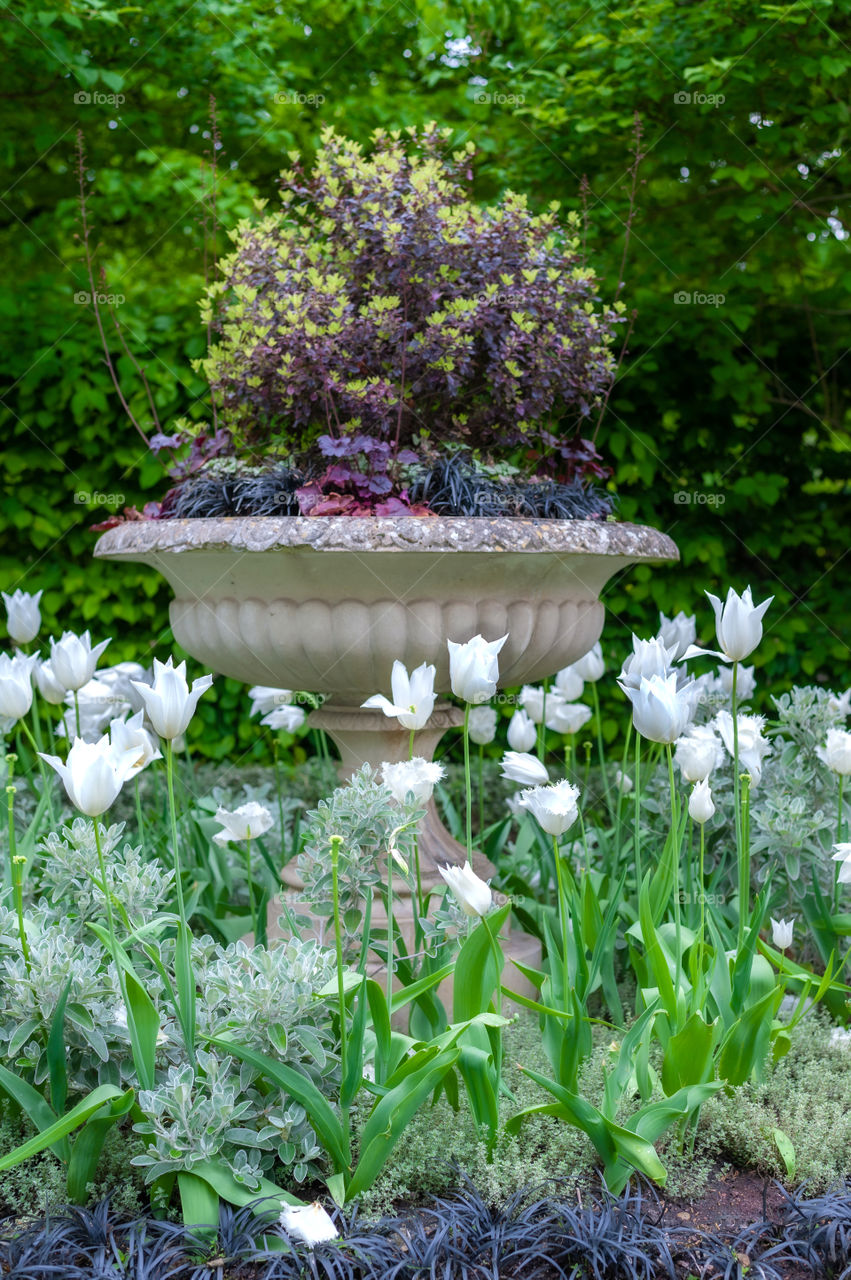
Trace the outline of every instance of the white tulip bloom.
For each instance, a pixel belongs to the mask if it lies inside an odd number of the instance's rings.
[[[213,684],[213,675],[206,674],[194,680],[190,691],[186,678],[186,664],[184,660],[176,668],[170,656],[165,665],[154,658],[154,675],[152,687],[137,681],[133,683],[143,700],[147,716],[156,733],[163,739],[172,740],[184,734],[191,720],[201,696]]]
[[[452,866],[438,867],[440,874],[456,898],[463,912],[469,917],[483,917],[490,911],[492,904],[492,895],[489,885],[478,877],[468,861],[463,867]]]
[[[547,728],[555,732],[568,735],[576,734],[591,718],[593,712],[586,704],[566,701],[557,694],[548,699],[546,724]]]
[[[517,709],[512,716],[507,731],[507,738],[509,746],[515,751],[523,753],[528,752],[534,747],[537,739],[537,731],[535,725],[525,709]]]
[[[681,610],[672,618],[668,618],[660,612],[660,626],[658,634],[658,638],[663,647],[667,650],[673,649],[673,661],[680,660],[696,639],[696,615],[687,615]]]
[[[545,694],[543,686],[523,685],[519,697],[520,705],[530,720],[536,724],[540,724],[543,717]],[[550,695],[546,695],[546,699],[548,702]]]
[[[262,717],[261,724],[274,730],[284,730],[293,734],[303,726],[308,715],[302,707],[287,705],[279,705]]]
[[[771,752],[771,744],[762,734],[765,724],[765,717],[740,714],[737,718],[739,763],[749,774],[752,788],[756,789],[761,779],[764,758]],[[730,757],[734,758],[733,719],[729,711],[723,710],[716,715],[713,723],[720,735]]]
[[[557,672],[554,683],[555,689],[564,701],[571,702],[581,697],[584,690],[584,679],[579,673],[575,664],[566,667]]]
[[[834,851],[831,859],[839,863],[838,874],[837,878],[839,883],[846,884],[851,884],[851,842],[835,843],[833,847]]]
[[[530,788],[522,792],[519,799],[519,804],[533,815],[543,830],[553,836],[559,836],[569,829],[578,817],[578,809],[579,789],[567,780],[564,779],[554,784]]]
[[[64,702],[67,690],[56,678],[49,661],[38,661],[33,668],[33,676],[35,684],[42,698],[51,705],[60,705]]]
[[[665,677],[655,674],[649,678],[642,676],[638,688],[621,685],[633,705],[633,720],[636,731],[648,740],[671,745],[683,734],[694,714],[692,688],[688,686],[678,690],[676,674],[672,673]]]
[[[791,947],[793,940],[794,922],[794,918],[787,920],[781,919],[777,920],[771,917],[772,935],[772,944],[780,950],[784,951]]]
[[[770,597],[758,605],[754,605],[749,585],[740,596],[730,587],[724,602],[709,592],[705,592],[715,612],[716,632],[720,652],[691,645],[683,656],[687,658],[703,655],[714,656],[728,662],[739,662],[748,657],[758,647],[763,635],[762,620],[774,597]]]
[[[88,743],[79,738],[74,741],[64,764],[59,757],[41,753],[42,758],[61,776],[67,794],[72,803],[80,812],[89,817],[98,817],[112,805],[135,766],[137,754],[134,750],[118,750],[105,735],[96,743]]]
[[[548,782],[549,776],[545,767],[536,757],[530,754],[512,751],[507,751],[503,757],[502,762],[502,777],[526,786],[535,786]]]
[[[87,629],[80,637],[69,631],[64,632],[59,642],[50,637],[51,654],[50,661],[55,679],[69,691],[78,691],[92,679],[100,657],[112,639],[108,638],[92,647],[90,634]]]
[[[134,763],[126,776],[129,781],[156,759],[162,758],[157,744],[152,736],[144,726],[144,712],[140,711],[127,720],[115,719],[110,722],[109,737],[114,749],[120,755],[125,752],[134,753]]]
[[[605,665],[599,640],[586,654],[573,664],[573,671],[584,681],[593,683],[599,680],[605,672]]]
[[[308,1205],[292,1206],[282,1202],[282,1211],[280,1217],[281,1228],[293,1239],[300,1240],[311,1247],[319,1243],[335,1239],[339,1234],[331,1218],[318,1201]]]
[[[708,780],[704,779],[694,783],[688,802],[688,809],[690,817],[701,826],[714,816],[716,810],[712,797],[711,790]]]
[[[1,593],[7,611],[7,628],[9,636],[15,644],[26,644],[32,641],[38,633],[41,621],[39,605],[43,590],[31,595],[17,588],[12,595]]]
[[[0,717],[13,723],[19,720],[28,713],[32,705],[33,696],[32,679],[33,669],[37,662],[37,656],[16,652],[12,658],[6,653],[0,655]]]
[[[706,725],[691,725],[684,736],[678,739],[675,746],[675,760],[685,781],[692,783],[706,779],[712,771],[723,762],[724,754],[722,742],[711,727]]]
[[[249,689],[249,696],[251,700],[250,716],[254,716],[260,714],[264,715],[280,707],[292,704],[294,696],[294,690],[266,686],[254,686]]]
[[[756,686],[754,667],[746,667],[740,664],[737,669],[736,687],[737,703],[747,702],[753,696]],[[732,698],[733,670],[732,666],[723,666],[718,668],[712,684],[712,690],[729,698]]]
[[[618,680],[622,688],[638,690],[642,678],[648,679],[654,675],[664,679],[671,673],[672,665],[676,651],[675,647],[666,647],[660,639],[642,640],[632,635],[633,651],[624,664]]]
[[[615,773],[615,782],[617,787],[624,795],[628,794],[634,790],[634,784],[631,777],[618,768]]]
[[[828,704],[830,710],[842,718],[847,718],[851,711],[851,687],[840,694],[831,694]]]
[[[220,806],[214,816],[223,828],[212,836],[214,841],[222,846],[230,842],[240,842],[257,838],[270,829],[274,821],[272,813],[263,805],[251,800],[232,811]]]
[[[381,766],[382,780],[389,789],[397,803],[404,803],[409,794],[413,794],[415,801],[424,806],[431,800],[435,786],[443,777],[446,771],[438,763],[428,761],[421,757],[394,763],[385,762]]]
[[[840,776],[851,776],[851,732],[836,728],[832,728],[828,730],[825,746],[816,748],[816,755],[830,770]]]
[[[447,641],[450,657],[450,680],[452,692],[463,701],[474,705],[490,701],[496,692],[499,676],[498,655],[508,637],[507,634],[496,641],[488,642],[479,634],[464,644]]]
[[[488,705],[482,704],[470,708],[468,719],[468,729],[470,740],[478,745],[487,745],[495,738],[496,734],[498,717],[495,709]]]
[[[409,674],[402,661],[396,660],[393,665],[391,676],[392,701],[379,694],[372,696],[363,703],[362,707],[380,709],[388,718],[395,717],[403,728],[410,731],[420,730],[425,726],[432,714],[436,698],[434,686],[436,670],[434,666],[424,663]]]

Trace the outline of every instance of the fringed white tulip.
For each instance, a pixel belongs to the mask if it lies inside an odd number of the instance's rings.
[[[221,830],[215,833],[212,839],[222,846],[232,842],[250,841],[266,833],[273,824],[273,816],[269,809],[255,801],[251,801],[231,811],[219,805],[215,815],[216,821],[221,824]]]
[[[567,780],[562,780],[554,784],[543,786],[536,786],[523,791],[519,799],[519,804],[534,816],[541,828],[548,834],[555,837],[560,836],[570,828],[578,818],[578,809],[579,789]]]
[[[337,1238],[339,1233],[331,1218],[318,1201],[308,1205],[291,1206],[283,1203],[280,1218],[281,1227],[291,1238],[302,1241],[310,1247]]]
[[[403,804],[410,794],[418,804],[424,806],[431,800],[435,786],[444,777],[445,771],[442,766],[434,762],[430,762],[421,757],[415,757],[410,760],[393,763],[383,763],[381,767],[382,780],[391,792],[396,802]]]

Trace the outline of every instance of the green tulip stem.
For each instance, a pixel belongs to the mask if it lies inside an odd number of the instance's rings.
[[[255,891],[253,882],[251,858],[251,837],[249,828],[249,833],[245,843],[245,866],[250,909],[255,946],[257,944],[259,921]]]
[[[734,772],[734,807],[736,844],[737,848],[739,913],[737,936],[737,950],[740,950],[744,942],[745,924],[749,916],[750,884],[749,865],[746,869],[742,835],[742,823],[739,769],[738,704],[737,694],[738,662],[734,662],[732,669],[732,692],[731,696],[732,708],[733,748]]]
[[[480,840],[481,834],[484,830],[484,786],[483,779],[484,771],[483,767],[484,759],[484,745],[480,744],[478,750],[478,809]]]
[[[641,736],[636,732],[635,741],[634,817],[634,852],[636,879],[636,892],[640,894],[642,883],[641,842],[640,833],[640,779],[641,757]]]
[[[23,892],[22,865],[26,860],[17,854],[14,819],[14,799],[16,788],[12,781],[15,756],[7,756],[9,784],[6,788],[8,816],[8,831],[10,862],[10,875],[16,912],[21,949],[28,977],[31,977],[31,961],[23,910]]]
[[[502,1001],[500,951],[487,916],[482,916],[482,923],[488,935],[495,966],[495,1003],[497,1016],[502,1016]],[[495,1143],[499,1128],[500,1101],[502,1074],[502,1027],[497,1027],[496,1032],[496,1048],[494,1053],[496,1078],[496,1124],[489,1144],[492,1148]]]
[[[844,778],[841,773],[838,777],[838,811],[837,822],[836,843],[840,844],[842,840],[843,818],[843,786]],[[840,895],[839,874],[841,864],[837,862],[834,868],[833,907],[835,913],[838,912]]]
[[[131,1015],[127,998],[124,971],[119,959],[117,939],[116,935],[111,892],[109,888],[98,819],[92,818],[101,885],[105,900],[111,955],[116,968],[116,972],[120,990],[124,1004],[128,1014],[128,1020]]]
[[[76,689],[73,692],[74,705],[75,711],[76,735],[78,738],[82,738],[81,729],[81,724],[79,702],[78,693]]]
[[[676,939],[677,985],[683,968],[680,888],[681,873],[680,866],[680,853],[678,837],[679,822],[677,808],[677,800],[672,748],[670,744],[665,745],[668,769],[671,807],[671,838],[673,846],[674,880],[674,912]]]
[[[194,978],[191,963],[191,944],[183,891],[179,847],[174,782],[174,753],[173,740],[167,739],[166,744],[166,767],[173,863],[179,922],[176,945],[179,953],[183,951],[183,964],[190,986],[187,994],[189,1007],[185,1007],[182,997],[178,992],[179,1016],[186,1050],[193,1068],[195,1067],[195,1046],[194,1042],[195,1008]]]
[[[559,912],[562,940],[563,994],[564,1010],[568,1010],[568,998],[570,990],[570,975],[568,953],[569,916],[565,875],[566,868],[563,867],[559,849],[558,837],[553,835],[553,844],[559,904]],[[571,879],[573,874],[567,869]]]
[[[40,754],[40,726],[37,740],[25,719],[18,722],[33,749],[42,782],[42,788],[47,800],[47,809],[52,829],[55,825],[55,820],[52,799],[51,787],[46,765]],[[35,714],[35,700],[32,707]]]
[[[472,797],[469,742],[469,726],[470,704],[466,702],[464,715],[463,732],[465,779],[466,809],[466,832],[467,862],[472,866]]]
[[[705,838],[705,823],[701,822],[699,825],[700,831],[699,866],[700,920],[699,929],[698,960],[698,991],[697,1008],[703,1008],[704,974],[705,924]]]
[[[603,741],[601,710],[596,681],[592,682],[591,686],[600,770],[606,802],[607,811],[612,819],[614,814]]]
[[[332,874],[332,890],[337,978],[338,1012],[340,1039],[341,1080],[344,1085],[347,1078],[347,1061],[348,1053],[342,936],[339,895],[339,851],[343,838],[337,834],[330,837]],[[388,952],[388,974],[390,971],[390,958]]]

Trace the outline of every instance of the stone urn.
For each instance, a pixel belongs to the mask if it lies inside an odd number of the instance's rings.
[[[672,539],[654,529],[617,522],[437,517],[238,517],[217,519],[176,519],[126,523],[104,532],[94,549],[96,558],[142,562],[165,576],[175,595],[169,614],[176,642],[207,668],[245,682],[322,693],[326,700],[309,718],[312,726],[324,728],[339,748],[344,777],[362,765],[407,758],[408,734],[380,712],[359,706],[373,693],[390,694],[391,665],[397,657],[410,669],[425,661],[435,665],[437,691],[450,691],[447,640],[464,641],[479,633],[489,640],[509,635],[499,657],[500,685],[515,686],[545,678],[586,653],[600,636],[605,615],[600,592],[612,575],[638,562],[657,563],[679,559]],[[419,844],[424,878],[433,883],[438,863],[463,862],[464,852],[443,826],[433,805],[424,823]],[[431,759],[442,735],[462,722],[460,709],[439,701],[428,725],[416,735],[415,753]]]

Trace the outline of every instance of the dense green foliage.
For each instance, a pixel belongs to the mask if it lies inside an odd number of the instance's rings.
[[[850,0],[809,0],[786,5],[720,0],[689,6],[646,0],[616,7],[603,2],[432,0],[380,9],[364,0],[297,0],[287,8],[218,0],[178,11],[165,6],[118,7],[109,0],[57,0],[53,8],[0,0],[6,74],[0,103],[0,143],[8,176],[2,201],[4,429],[1,586],[45,587],[46,620],[116,633],[115,658],[131,630],[153,650],[168,642],[167,590],[151,571],[111,565],[91,573],[89,525],[111,508],[162,496],[166,479],[123,413],[102,358],[91,308],[74,300],[90,287],[80,260],[74,131],[85,130],[91,235],[130,348],[144,364],[164,430],[180,415],[204,418],[203,384],[190,365],[206,345],[195,302],[202,291],[211,155],[218,156],[218,244],[258,196],[275,201],[276,175],[293,149],[311,156],[323,123],[365,141],[373,128],[437,123],[453,127],[456,143],[475,142],[474,187],[478,199],[495,200],[509,187],[528,194],[532,208],[588,209],[588,247],[609,300],[617,291],[637,314],[629,348],[598,443],[613,467],[623,515],[663,527],[679,542],[685,569],[633,571],[610,586],[608,638],[621,651],[629,629],[654,631],[658,607],[670,613],[691,599],[694,570],[710,589],[751,581],[757,597],[776,594],[761,655],[777,688],[799,677],[845,683],[851,610],[841,562],[847,551],[847,346],[842,337],[849,273],[846,223],[848,109],[842,81],[851,61]],[[217,719],[216,752],[245,749],[228,709],[238,686],[223,682],[202,715]],[[152,426],[139,376],[111,330],[111,348],[137,417]],[[635,112],[643,134],[636,216],[630,225],[631,151]],[[209,123],[209,95],[216,95],[221,150]]]

